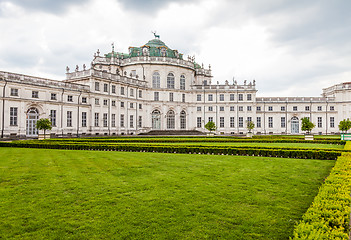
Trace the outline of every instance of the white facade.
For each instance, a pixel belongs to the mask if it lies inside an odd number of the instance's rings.
[[[342,83],[323,90],[323,95],[319,97],[256,97],[256,88],[255,81],[242,84],[211,85],[211,68],[206,69],[198,64],[190,56],[186,61],[177,50],[170,50],[160,39],[154,39],[139,48],[130,48],[128,54],[113,52],[101,56],[96,53],[89,69],[85,67],[80,71],[77,66],[73,73],[67,67],[66,80],[57,81],[7,72],[0,72],[0,116],[1,137],[18,136],[36,137],[35,121],[40,118],[50,118],[53,124],[51,134],[60,135],[105,135],[136,134],[153,130],[197,130],[205,132],[204,125],[211,120],[217,124],[217,134],[243,134],[247,133],[246,122],[252,120],[255,124],[254,134],[301,134],[301,117],[309,117],[316,126],[311,133],[318,134],[333,134],[339,132],[337,123],[350,116],[351,106],[351,83]]]

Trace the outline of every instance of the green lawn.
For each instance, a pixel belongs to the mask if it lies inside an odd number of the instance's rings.
[[[310,205],[324,179],[336,161],[229,156],[188,155],[174,154],[114,152],[0,148],[0,239],[220,239],[287,239],[292,233],[295,224]]]

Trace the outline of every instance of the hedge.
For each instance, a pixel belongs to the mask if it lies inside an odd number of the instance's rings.
[[[346,240],[350,238],[350,210],[351,198],[350,194],[351,190],[351,153],[343,153],[341,157],[338,158],[334,167],[322,186],[310,207],[304,215],[302,220],[295,228],[292,239],[320,239],[318,240],[342,239]],[[351,150],[351,144],[349,141],[344,148]]]
[[[83,150],[117,151],[150,152],[175,153],[207,154],[226,155],[241,155],[271,157],[293,158],[308,159],[317,159],[334,160],[341,155],[341,151],[322,150],[312,149],[308,150],[302,149],[287,149],[271,148],[273,149],[265,148],[223,147],[216,146],[214,147],[208,146],[204,147],[194,146],[172,146],[146,145],[148,146],[140,145],[95,144],[87,143],[67,143],[61,142],[53,143],[49,143],[41,141],[16,141],[12,142],[0,142],[0,146],[37,148],[60,149]]]

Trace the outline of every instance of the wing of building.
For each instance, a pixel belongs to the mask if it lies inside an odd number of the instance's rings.
[[[101,56],[98,50],[89,69],[84,65],[81,71],[78,66],[71,73],[67,66],[66,80],[60,81],[0,71],[0,92],[1,96],[0,115],[1,136],[19,136],[36,137],[38,132],[34,125],[39,118],[49,118],[52,123],[51,135],[117,135],[146,133],[153,130],[163,131],[205,131],[204,125],[211,120],[217,124],[217,134],[246,134],[246,121],[255,122],[254,134],[301,134],[301,117],[308,117],[317,126],[311,131],[315,134],[333,134],[338,132],[338,122],[350,116],[351,96],[351,83],[343,83],[324,89],[321,97],[256,97],[257,91],[255,81],[229,84],[227,80],[224,85],[212,85],[211,67],[206,68],[196,62],[193,57],[184,58],[177,50],[172,50],[157,37],[139,47],[130,47],[128,53],[115,52],[113,48],[111,52]]]

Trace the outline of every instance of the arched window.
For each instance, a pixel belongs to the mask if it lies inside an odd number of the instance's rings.
[[[166,117],[167,121],[167,129],[175,129],[175,114],[173,110],[171,110],[169,111],[168,112]]]
[[[159,110],[154,110],[152,113],[152,129],[157,129],[157,130],[161,129],[161,114]]]
[[[299,119],[297,117],[293,117],[292,119],[291,117],[291,133],[294,134],[298,134],[299,132]]]
[[[180,88],[181,90],[185,90],[185,77],[186,76],[182,75],[180,77]]]
[[[152,87],[155,88],[160,88],[160,74],[158,72],[154,72],[152,78]]]
[[[172,89],[176,88],[174,86],[175,78],[174,80],[174,75],[173,73],[169,73],[167,77],[167,88]]]
[[[36,136],[38,135],[38,131],[36,127],[37,120],[39,119],[39,113],[37,109],[35,108],[31,108],[27,111],[26,124],[26,135],[29,136]]]
[[[183,109],[180,114],[180,128],[182,129],[186,129],[186,113]]]

